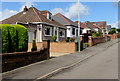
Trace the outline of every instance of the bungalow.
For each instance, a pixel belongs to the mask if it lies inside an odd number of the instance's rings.
[[[107,22],[105,21],[101,21],[99,22],[90,22],[93,23],[95,25],[99,26],[99,27],[102,31],[103,34],[107,33]]]
[[[42,42],[44,40],[52,40],[52,36],[56,35],[57,37],[57,41],[64,41],[66,38],[66,27],[56,21],[52,18],[52,13],[51,13],[48,11],[47,10],[41,11],[32,6],[33,7],[27,8],[27,6],[25,6],[24,10],[15,15],[12,16],[2,21],[2,24],[19,24],[23,25],[28,28],[29,40],[29,42],[32,42],[33,39],[36,39],[36,42]]]
[[[67,30],[67,37],[77,37],[78,35],[78,25],[71,20],[60,13],[58,13],[54,15],[53,18],[55,20],[61,24],[65,26],[66,26]]]

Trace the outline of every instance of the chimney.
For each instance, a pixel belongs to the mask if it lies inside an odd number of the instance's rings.
[[[26,7],[25,5],[23,12],[29,11],[28,10],[27,5]]]

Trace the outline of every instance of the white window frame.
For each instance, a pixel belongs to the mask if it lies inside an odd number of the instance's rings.
[[[65,30],[63,29],[59,29],[59,32],[62,32],[60,31],[64,32],[64,36],[59,36],[61,37],[65,37]]]
[[[47,36],[52,36],[52,27],[46,27],[45,25],[44,31],[44,35]],[[50,35],[46,35],[45,32],[45,30],[46,28],[50,28]]]

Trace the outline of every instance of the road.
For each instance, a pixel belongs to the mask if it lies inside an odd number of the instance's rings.
[[[100,53],[92,57],[84,62],[77,65],[69,69],[63,71],[50,78],[51,79],[118,79],[118,44],[119,43],[115,44],[107,49],[108,50],[103,51]]]

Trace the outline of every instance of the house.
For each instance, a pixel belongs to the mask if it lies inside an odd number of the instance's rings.
[[[67,37],[73,37],[73,38],[78,36],[78,25],[71,20],[60,13],[58,13],[54,15],[53,18],[55,20],[61,24],[65,26],[66,26],[67,30]]]
[[[107,35],[109,33],[112,27],[111,25],[107,25]]]
[[[66,38],[66,27],[53,19],[52,17],[52,13],[51,13],[48,11],[47,10],[41,11],[32,6],[33,7],[27,8],[27,6],[24,7],[26,8],[22,9],[24,10],[20,12],[15,15],[12,16],[2,21],[2,24],[19,24],[23,25],[28,28],[29,40],[29,42],[32,42],[33,39],[36,39],[36,42],[42,42],[44,40],[52,40],[52,36],[56,35],[57,37],[57,41],[64,41]]]
[[[102,31],[103,34],[107,33],[107,22],[105,21],[100,21],[98,22],[90,22],[93,23],[95,25],[99,26],[99,27]]]
[[[92,31],[96,32],[101,31],[100,27],[96,25],[95,25],[89,21],[85,21],[87,22],[80,22],[80,26],[81,34],[90,33],[94,32]],[[74,22],[77,23],[78,23],[78,21]]]

